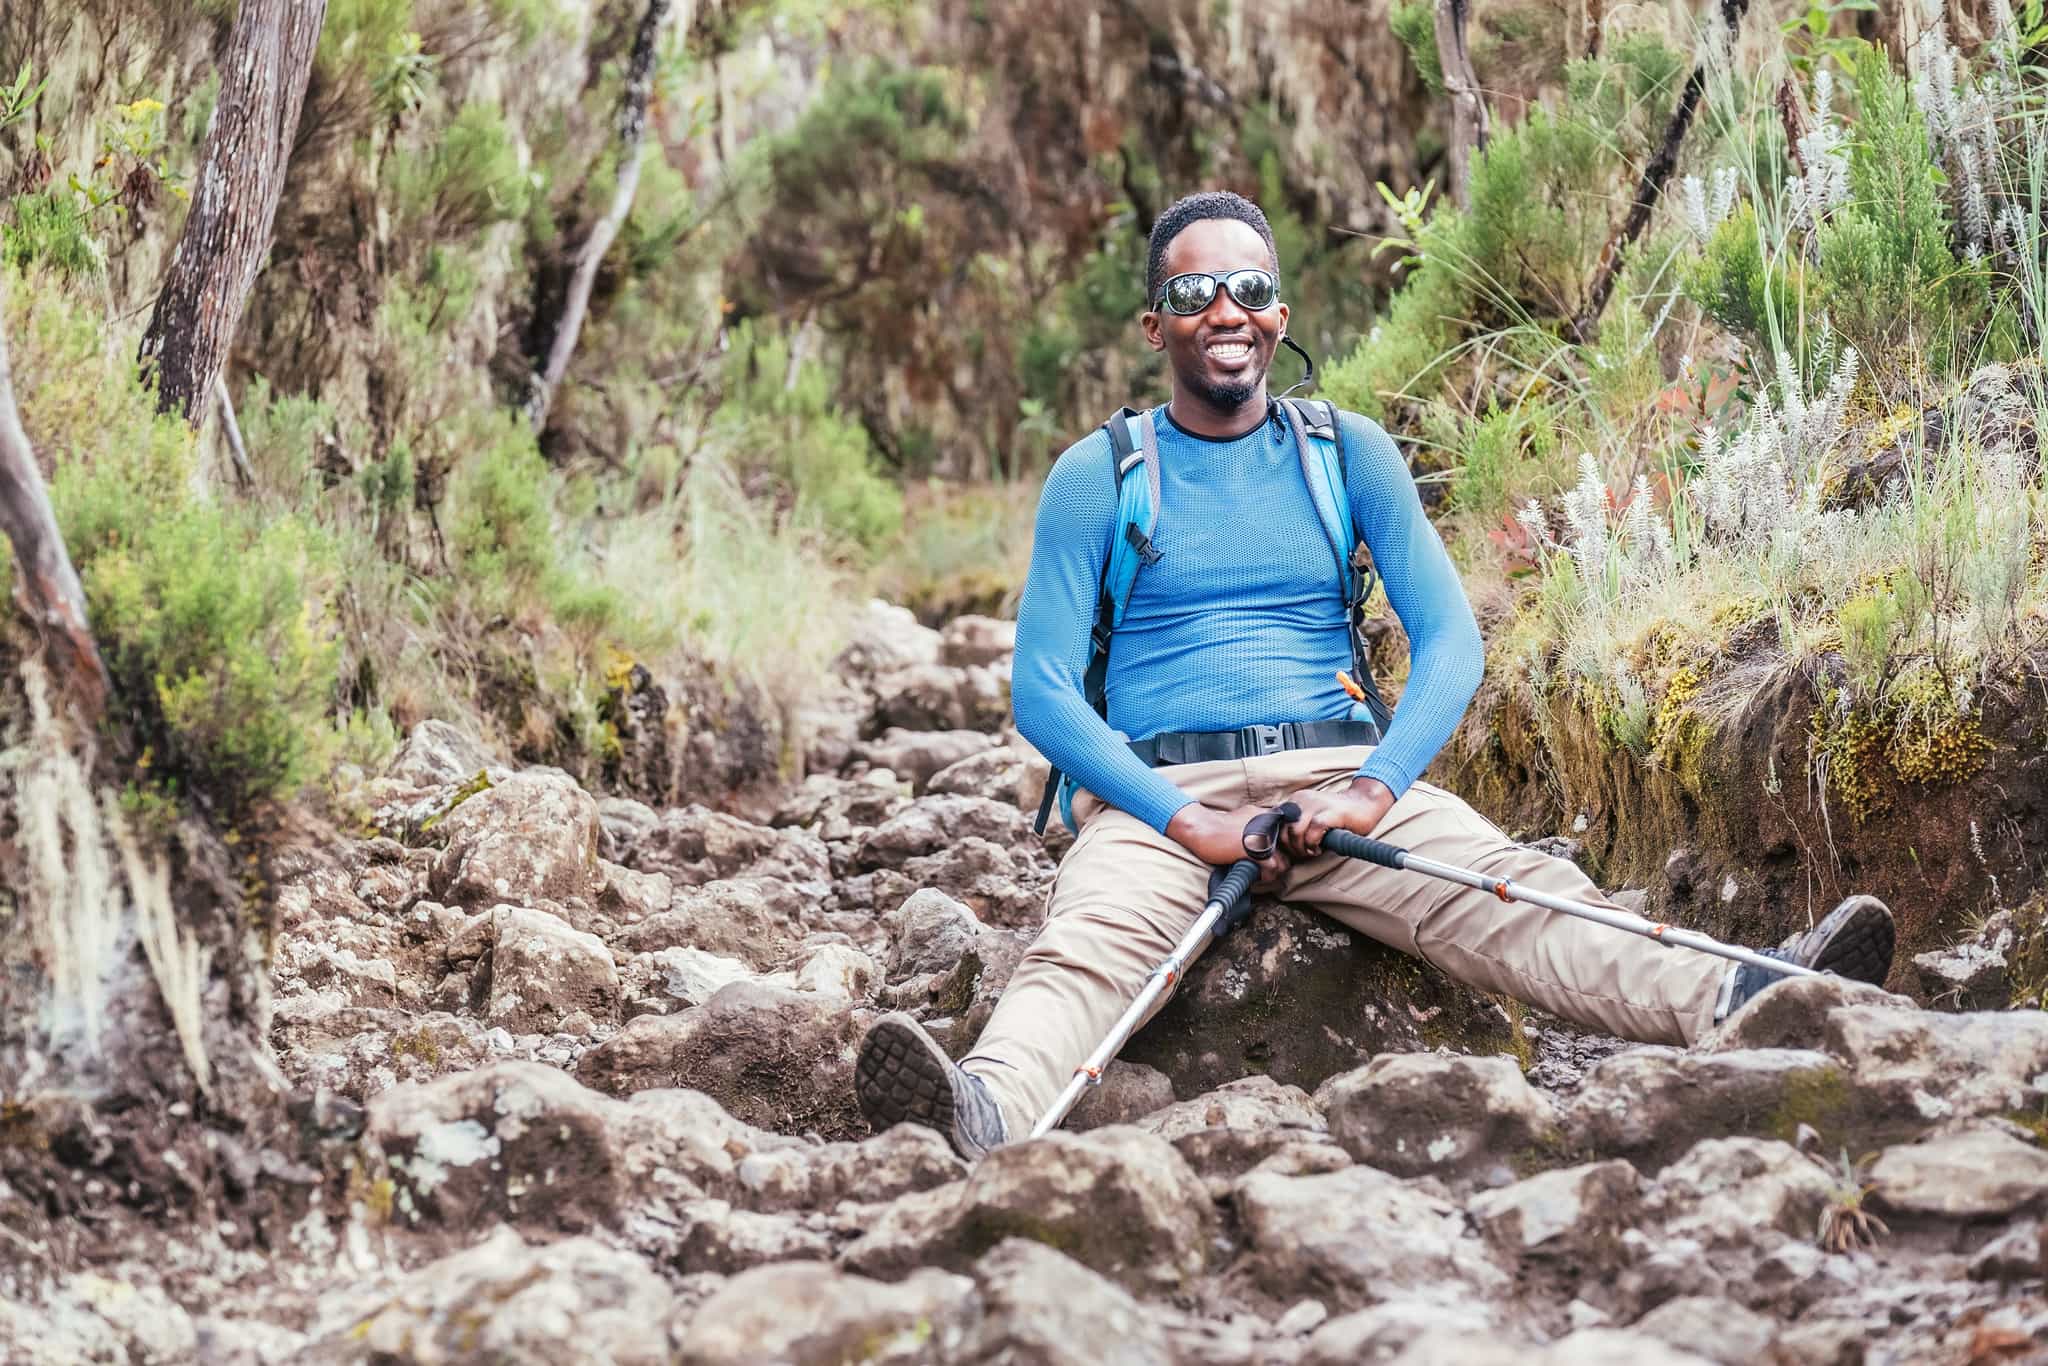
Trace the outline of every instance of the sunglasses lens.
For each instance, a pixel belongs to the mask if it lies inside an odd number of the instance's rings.
[[[1184,315],[1199,313],[1213,300],[1216,290],[1216,281],[1208,275],[1187,274],[1174,277],[1166,282],[1163,290],[1166,307],[1173,313]]]
[[[1233,273],[1228,277],[1227,286],[1234,299],[1245,309],[1259,311],[1271,306],[1277,300],[1277,281],[1264,271],[1246,270]]]

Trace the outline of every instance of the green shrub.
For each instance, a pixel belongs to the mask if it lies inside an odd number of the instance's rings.
[[[267,379],[259,375],[252,380],[239,405],[237,414],[252,471],[260,492],[294,506],[312,494],[316,455],[320,440],[334,425],[332,406],[304,395],[274,395]]]
[[[558,564],[551,506],[556,481],[527,426],[509,413],[479,420],[479,439],[486,443],[481,453],[459,467],[451,481],[449,539],[465,584],[486,616],[516,616],[522,608],[538,605]]]
[[[495,223],[526,217],[533,186],[519,157],[517,141],[502,110],[495,103],[471,101],[444,127],[434,130],[424,154],[395,155],[385,162],[396,207],[397,235],[413,234],[430,241],[460,241]]]
[[[85,209],[75,196],[62,190],[15,195],[9,205],[9,222],[0,223],[0,262],[21,271],[44,265],[70,278],[98,279],[105,271],[104,253],[91,231]]]
[[[1389,28],[1407,50],[1425,87],[1434,95],[1441,96],[1445,90],[1441,61],[1435,30],[1434,7],[1430,0],[1398,0],[1389,14]]]
[[[336,648],[326,605],[329,574],[325,542],[296,518],[213,501],[192,491],[192,439],[179,419],[158,416],[122,345],[113,362],[92,318],[47,287],[10,335],[23,343],[21,404],[26,422],[58,459],[51,499],[84,587],[93,630],[117,687],[116,707],[149,745],[149,776],[166,787],[202,793],[232,815],[260,801],[288,798],[322,771],[333,733],[326,717],[335,682]],[[69,353],[74,366],[52,370],[50,360]]]
[[[743,325],[734,329],[725,368],[728,382],[715,425],[718,443],[741,471],[760,470],[771,474],[790,491],[798,520],[821,531],[834,541],[870,553],[896,532],[902,517],[902,493],[874,469],[871,442],[862,426],[833,406],[831,375],[821,366],[806,359],[791,374],[789,345],[783,338]]]

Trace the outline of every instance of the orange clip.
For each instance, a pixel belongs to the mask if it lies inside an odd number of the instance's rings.
[[[1348,695],[1356,702],[1365,703],[1367,695],[1361,686],[1349,675],[1348,671],[1340,669],[1335,674],[1336,679],[1342,686]]]

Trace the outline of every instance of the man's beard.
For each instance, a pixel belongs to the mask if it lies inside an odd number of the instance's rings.
[[[1266,372],[1262,368],[1257,373],[1235,382],[1215,383],[1199,373],[1183,377],[1188,388],[1198,397],[1219,411],[1230,412],[1244,407],[1255,397],[1264,381]]]

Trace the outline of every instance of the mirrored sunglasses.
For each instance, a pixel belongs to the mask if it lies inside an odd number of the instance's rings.
[[[1176,275],[1163,282],[1159,299],[1155,305],[1175,314],[1185,316],[1197,314],[1206,309],[1214,299],[1219,286],[1227,291],[1240,307],[1253,312],[1263,311],[1278,301],[1278,280],[1273,274],[1264,270],[1249,268],[1219,273],[1192,272]]]

